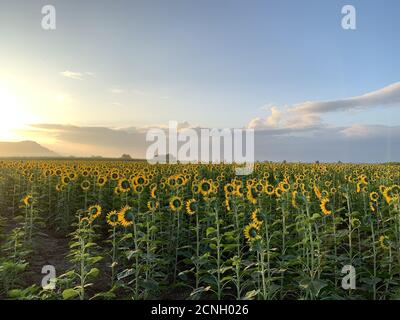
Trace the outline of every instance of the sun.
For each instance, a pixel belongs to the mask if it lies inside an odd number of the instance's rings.
[[[21,106],[16,95],[10,90],[4,87],[0,87],[0,105],[1,109],[0,124],[0,141],[8,141],[17,140],[18,136],[14,131],[23,127],[25,123],[27,115],[26,115]]]

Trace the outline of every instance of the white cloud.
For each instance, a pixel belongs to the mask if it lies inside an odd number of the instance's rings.
[[[260,130],[269,130],[276,129],[276,132],[283,134],[298,130],[303,131],[307,129],[312,130],[319,129],[322,125],[322,121],[321,116],[326,113],[368,108],[400,105],[400,82],[397,82],[381,89],[358,96],[335,100],[310,102],[310,101],[299,103],[289,107],[285,106],[280,108],[276,106],[269,107],[270,115],[263,119],[259,117],[251,119],[247,127]]]
[[[125,90],[117,87],[113,88],[110,88],[109,91],[114,94],[121,94],[125,92]]]
[[[60,73],[60,74],[65,77],[77,80],[83,80],[83,74],[79,72],[75,72],[67,70]]]
[[[320,126],[320,117],[312,114],[294,114],[287,110],[286,109],[280,110],[275,105],[270,108],[270,115],[265,118],[258,117],[253,119],[248,123],[247,127],[252,129],[259,130],[263,130],[274,131],[281,134],[297,131],[314,130]]]
[[[344,111],[354,109],[370,108],[382,106],[392,106],[400,104],[400,82],[397,82],[378,90],[367,93],[363,95],[342,99],[326,101],[320,101],[312,102],[309,101],[294,105],[292,111],[299,113],[312,113],[319,114],[336,111]]]

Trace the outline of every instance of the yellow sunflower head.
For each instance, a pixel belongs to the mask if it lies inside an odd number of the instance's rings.
[[[200,193],[204,196],[205,196],[209,195],[212,191],[212,188],[213,186],[211,181],[204,179],[199,183],[199,185]]]
[[[267,186],[266,184],[265,190],[266,194],[270,196],[274,194],[275,192],[275,190],[273,186],[269,184]]]
[[[144,186],[141,184],[136,184],[138,185],[134,185],[133,188],[133,192],[137,194],[141,194],[144,190]]]
[[[389,250],[390,249],[390,245],[389,238],[387,236],[381,235],[379,239],[379,241],[381,248],[385,250]]]
[[[254,224],[258,225],[258,226],[262,224],[265,218],[265,216],[263,212],[261,212],[260,208],[258,208],[252,212],[251,217],[252,220]]]
[[[66,175],[64,175],[63,177],[62,175],[61,182],[63,185],[68,185],[71,181],[70,177]]]
[[[244,235],[248,242],[252,242],[261,239],[261,237],[259,234],[259,225],[253,222],[246,226],[244,230]]]
[[[118,186],[119,190],[123,193],[125,193],[129,191],[130,191],[131,187],[131,185],[128,179],[123,178],[118,181]]]
[[[92,221],[94,220],[101,215],[102,210],[101,206],[97,204],[98,205],[93,205],[88,208],[88,213],[89,217]]]
[[[80,227],[89,227],[91,225],[92,221],[89,217],[84,217],[80,219],[79,222]]]
[[[116,210],[112,210],[114,211],[109,212],[106,217],[107,224],[113,227],[114,227],[118,226],[119,222],[118,218],[118,214]]]
[[[84,180],[81,184],[81,189],[84,191],[88,191],[90,187],[90,182],[88,180]]]
[[[188,215],[192,215],[196,213],[197,209],[197,201],[195,199],[191,199],[186,202],[186,211]]]
[[[157,197],[157,186],[153,186],[151,189],[150,194],[150,196],[154,199],[158,198]]]
[[[379,198],[379,194],[376,192],[371,192],[369,196],[370,200],[373,201],[377,201]]]
[[[25,206],[29,207],[27,206],[32,206],[33,204],[34,199],[33,198],[32,194],[30,194],[26,195],[23,199],[23,203],[25,204]]]
[[[175,212],[180,211],[182,209],[183,203],[181,198],[177,196],[175,196],[171,198],[169,204],[170,209]]]
[[[112,172],[110,176],[112,180],[119,180],[119,173],[117,171],[113,171],[115,172]]]
[[[118,214],[118,220],[122,226],[126,228],[134,223],[134,213],[131,207],[130,206],[126,206],[122,208]]]
[[[105,177],[101,176],[99,176],[97,180],[97,185],[100,187],[104,187],[105,183],[106,185],[107,179]]]
[[[148,207],[149,211],[154,212],[158,209],[159,205],[159,202],[154,200],[155,199],[151,199],[151,200],[147,202],[147,209]]]
[[[321,201],[320,207],[322,212],[323,212],[324,215],[329,215],[333,212],[327,208],[328,202],[329,204],[329,199],[327,198],[323,198]]]

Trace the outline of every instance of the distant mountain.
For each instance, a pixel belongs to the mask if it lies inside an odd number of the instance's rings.
[[[59,157],[59,155],[52,151],[48,149],[33,141],[23,141],[19,142],[0,142],[0,157]]]

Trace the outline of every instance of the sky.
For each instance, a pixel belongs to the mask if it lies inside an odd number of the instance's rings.
[[[172,119],[193,128],[251,128],[256,130],[256,156],[257,160],[382,162],[400,160],[400,70],[398,33],[400,29],[400,2],[396,0],[332,0],[328,1],[310,0],[295,1],[287,0],[240,1],[236,0],[204,1],[184,0],[156,1],[55,0],[10,1],[0,0],[0,105],[2,112],[0,123],[0,141],[34,140],[61,154],[118,156],[124,152],[142,158],[146,149],[144,139],[146,128],[164,126]],[[41,27],[42,7],[49,4],[56,8],[56,30],[45,30]],[[349,4],[356,8],[356,30],[342,29],[342,7]]]

